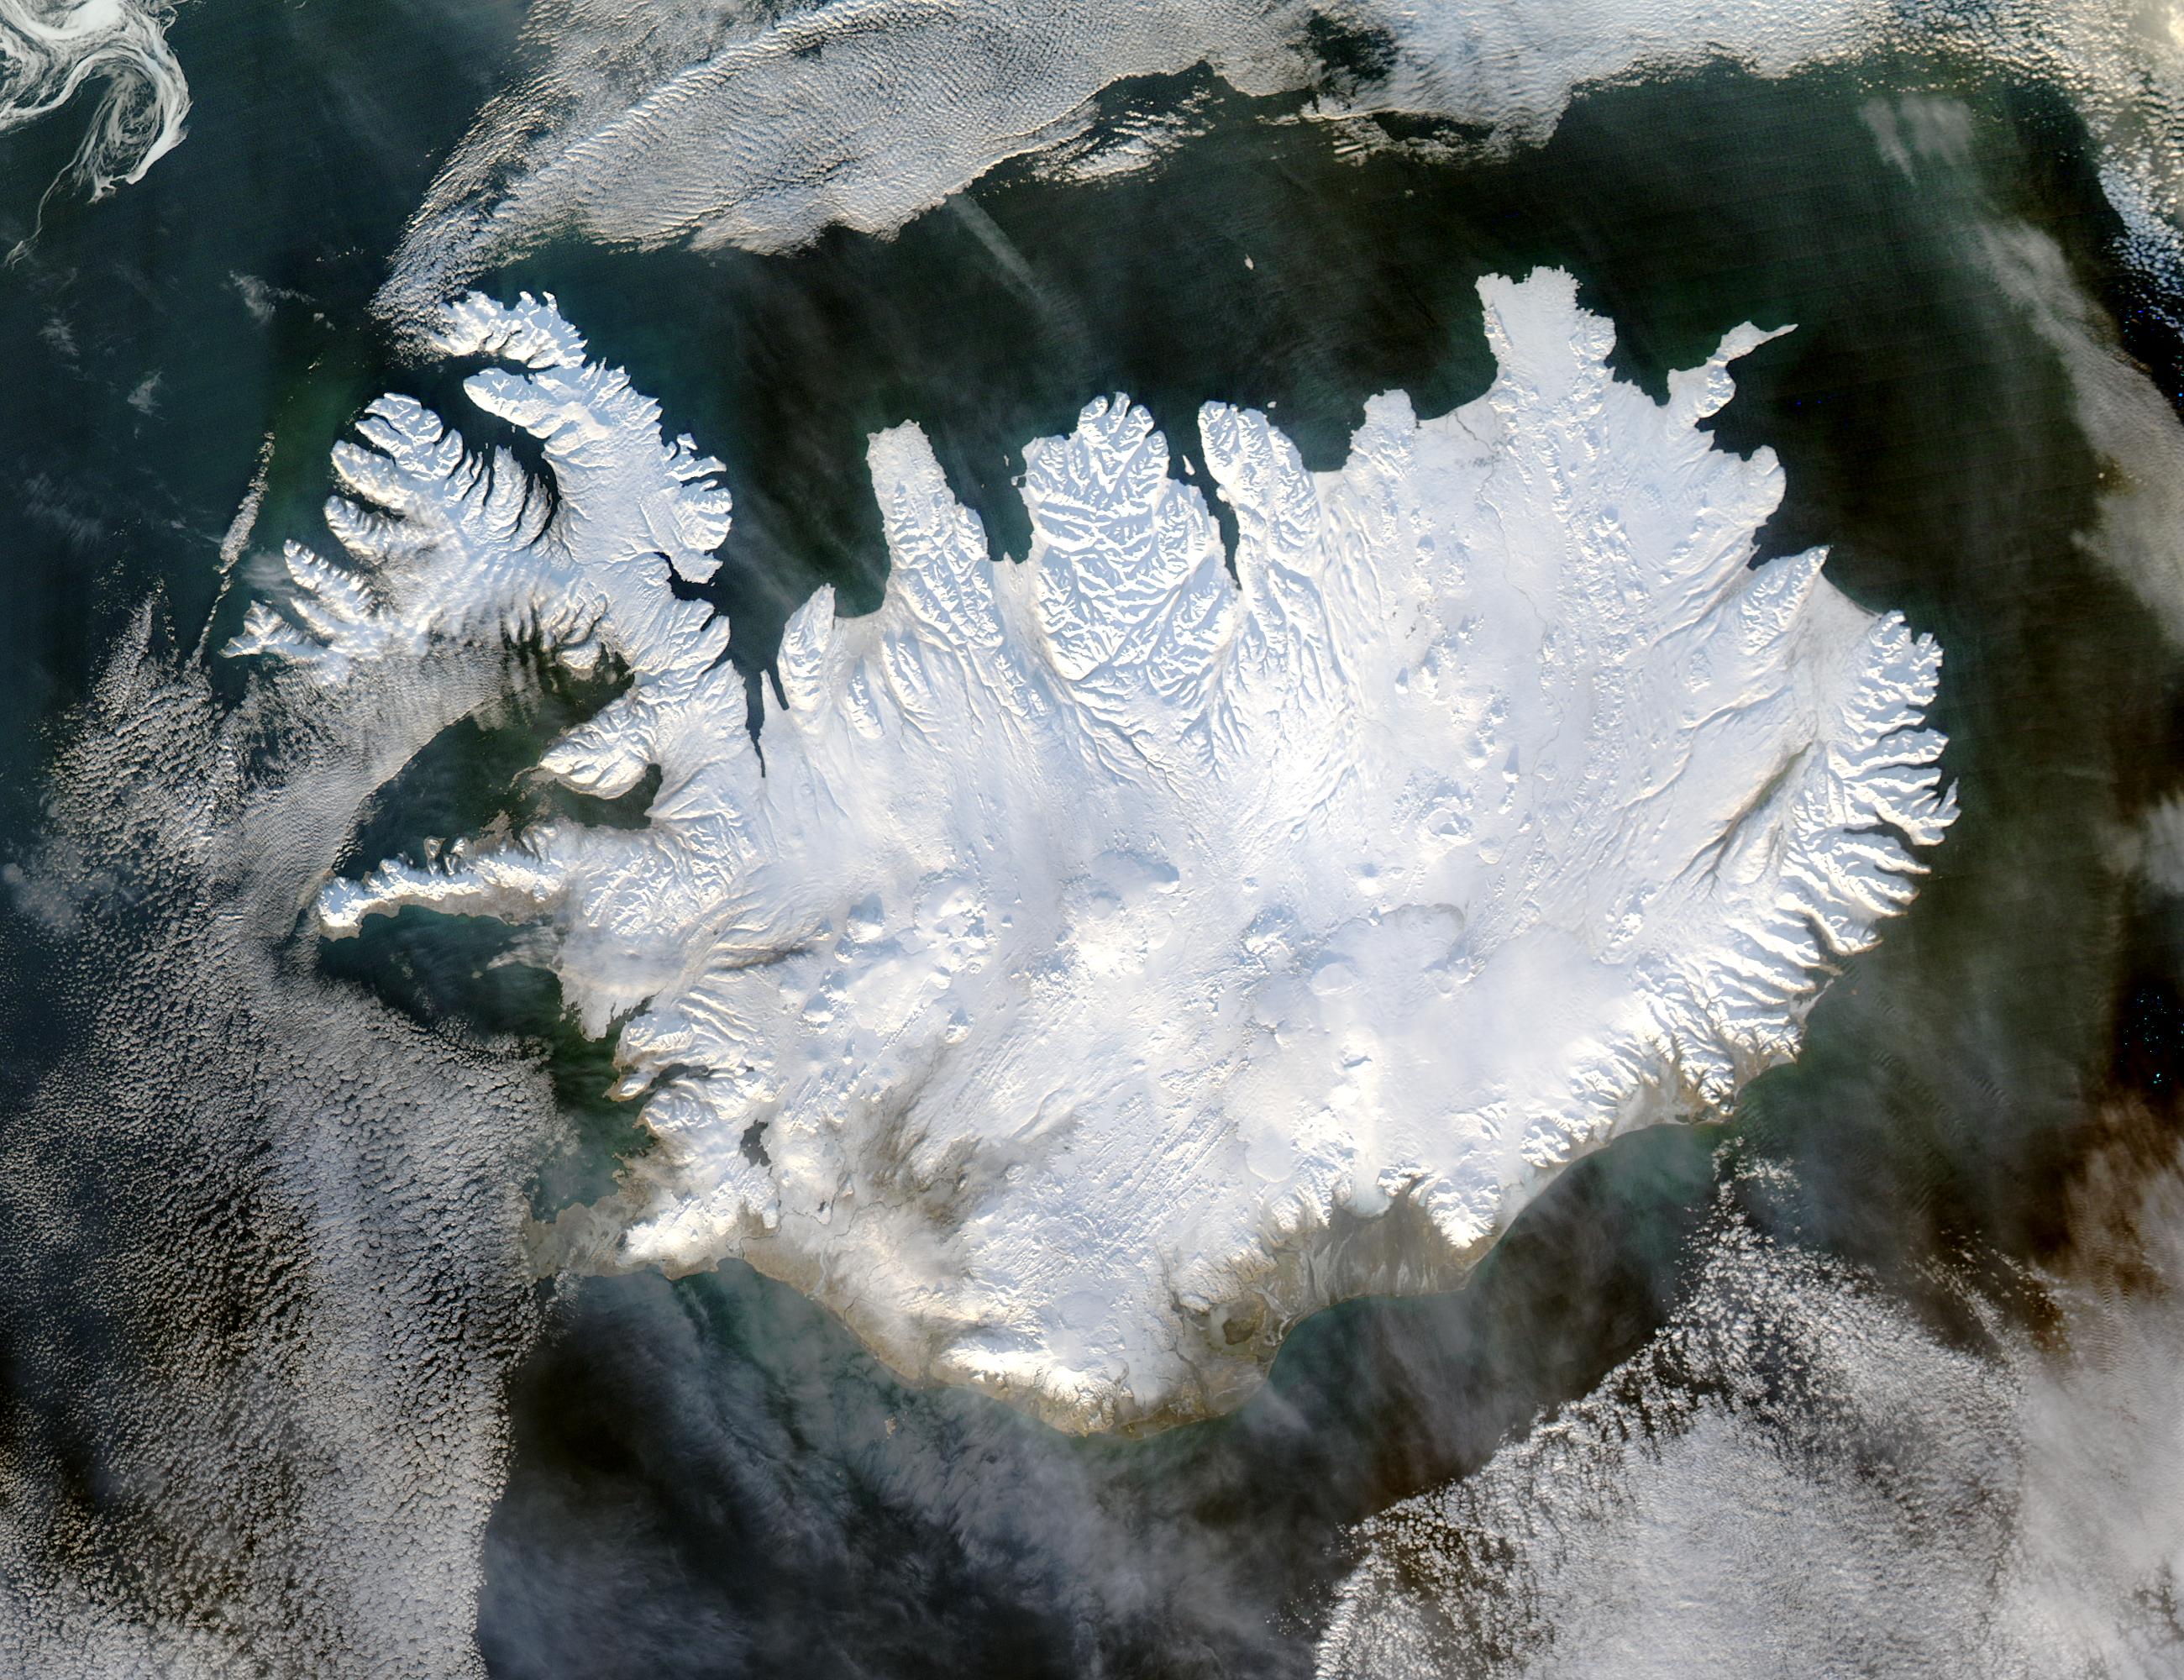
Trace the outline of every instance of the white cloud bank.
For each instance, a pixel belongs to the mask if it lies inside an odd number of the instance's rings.
[[[445,298],[561,231],[610,243],[793,249],[833,223],[870,232],[891,231],[1006,159],[1068,143],[1092,123],[1094,95],[1122,80],[1206,66],[1240,92],[1304,90],[1320,72],[1310,26],[1332,21],[1379,59],[1376,74],[1312,107],[1329,120],[1374,108],[1442,116],[1487,130],[1496,147],[1544,141],[1584,88],[1732,64],[1766,76],[1899,54],[2061,89],[2090,127],[2108,197],[2128,225],[2130,257],[2172,281],[2182,274],[2176,229],[2184,197],[2184,30],[2168,5],[2100,0],[1368,0],[1319,7],[1294,0],[977,1],[938,8],[918,0],[844,0],[781,14],[768,7],[623,0],[553,0],[529,26],[530,77],[485,108],[413,219],[381,303],[395,320],[423,331]]]
[[[0,886],[54,943],[31,1032],[61,1044],[0,1135],[0,1333],[17,1365],[0,1467],[0,1674],[59,1680],[160,1675],[369,1675],[442,1680],[485,1673],[476,1644],[484,1527],[502,1486],[509,1437],[502,1394],[538,1327],[538,1303],[520,1238],[526,1182],[563,1129],[544,1074],[511,1055],[465,1049],[299,961],[292,933],[376,791],[443,729],[499,696],[506,679],[498,648],[444,648],[416,663],[384,658],[349,685],[335,715],[298,678],[254,684],[238,704],[221,701],[202,661],[164,653],[148,606],[79,713],[52,770],[42,844],[0,869]]]
[[[140,180],[153,164],[181,142],[191,101],[186,80],[164,36],[174,8],[159,0],[0,0],[0,134],[49,114],[75,99],[83,87],[99,81],[104,84],[67,175],[96,197]]]
[[[382,398],[335,459],[349,495],[329,515],[363,572],[292,548],[288,611],[257,604],[232,651],[276,653],[333,686],[387,656],[534,626],[571,661],[625,660],[631,689],[543,755],[546,771],[608,797],[662,771],[644,830],[553,825],[510,844],[329,886],[318,913],[331,934],[406,904],[551,923],[565,991],[594,1032],[624,1017],[617,1058],[656,1139],[612,1203],[564,1217],[551,1242],[563,1264],[696,1269],[734,1254],[822,1299],[900,1371],[977,1387],[1075,1430],[1150,1425],[1224,1409],[1251,1390],[1288,1326],[1333,1299],[1451,1286],[1562,1165],[1629,1127],[1718,1110],[1746,1077],[1793,1053],[1810,993],[1913,893],[1911,845],[1938,843],[1953,815],[1925,728],[1939,650],[1833,590],[1817,551],[1750,568],[1754,534],[1782,493],[1775,460],[1718,452],[1697,424],[1729,398],[1727,364],[1766,336],[1742,328],[1658,403],[1605,369],[1612,334],[1559,273],[1481,283],[1498,378],[1478,401],[1424,422],[1399,393],[1374,399],[1341,471],[1312,475],[1265,417],[1210,403],[1200,414],[1204,459],[1242,532],[1232,579],[1209,510],[1143,412],[1117,396],[1027,452],[1031,559],[998,566],[914,424],[875,436],[869,453],[892,562],[882,609],[840,620],[823,591],[790,622],[755,749],[724,624],[668,581],[710,575],[730,515],[716,471],[547,304],[468,299],[441,317],[440,347],[505,363],[467,381],[474,402],[540,437],[559,494],[550,502],[504,454],[485,462],[415,402]]]
[[[1958,1680],[2066,1675],[2146,1680],[2176,1674],[2184,1648],[2176,1609],[2184,1566],[2184,1321],[2175,1290],[2184,1279],[2184,1199],[2167,1171],[2105,1238],[2127,1262],[2126,1276],[2058,1286],[2045,1346],[1994,1323],[1988,1347],[1949,1346],[1852,1271],[1774,1245],[1725,1212],[1676,1321],[1594,1391],[1513,1442],[1473,1476],[1394,1506],[1360,1527],[1361,1562],[1340,1592],[1318,1654],[1322,1680],[1424,1680],[1459,1672],[1488,1680],[1652,1680],[1652,1677],[1914,1674]]]

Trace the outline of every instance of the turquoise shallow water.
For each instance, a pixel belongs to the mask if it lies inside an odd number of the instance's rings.
[[[1778,450],[1790,482],[1767,552],[1832,543],[1830,576],[1866,605],[1901,608],[1949,649],[1941,715],[1966,812],[1916,908],[1817,1010],[1806,1057],[1753,1086],[1730,1126],[1641,1134],[1570,1171],[1458,1295],[1335,1309],[1297,1332],[1262,1395],[1234,1417],[1139,1443],[1069,1442],[970,1396],[908,1390],[813,1305],[733,1265],[700,1278],[593,1280],[547,1290],[551,1332],[510,1387],[512,1451],[486,1543],[479,1644],[496,1674],[1276,1675],[1306,1672],[1315,1621],[1346,1560],[1342,1525],[1480,1463],[1502,1440],[1587,1388],[1661,1325],[1730,1162],[1762,1159],[1787,1171],[1746,1198],[1762,1227],[1871,1266],[1956,1336],[1975,1333],[1927,1283],[1938,1254],[2039,1258],[2062,1241],[2054,1187],[2083,1147],[2088,1095],[2124,1088],[2166,1102],[2180,1043],[2172,937],[2104,861],[2107,837],[2178,782],[2179,667],[2142,609],[2080,548],[2099,466],[2071,422],[2055,360],[1976,259],[1979,227],[2020,217],[2052,233],[2171,390],[2175,355],[2102,255],[2113,232],[2070,121],[2030,92],[1975,86],[1970,164],[1913,179],[1882,159],[1864,116],[1872,76],[1763,82],[1724,71],[1672,88],[1609,90],[1581,100],[1550,145],[1500,161],[1344,157],[1330,136],[1190,78],[1119,90],[1117,108],[1200,95],[1211,130],[1149,175],[1073,187],[1015,165],[889,241],[835,234],[788,258],[546,249],[487,285],[543,287],[727,468],[738,511],[716,596],[755,673],[787,612],[822,580],[869,604],[884,581],[861,445],[872,428],[917,419],[1001,547],[1021,552],[1020,448],[1115,387],[1145,400],[1186,451],[1195,404],[1210,396],[1268,406],[1318,467],[1334,464],[1368,394],[1398,385],[1433,413],[1474,395],[1490,373],[1472,285],[1480,273],[1563,264],[1618,328],[1618,365],[1652,388],[1741,320],[1799,327],[1744,362],[1721,442]],[[0,821],[18,852],[40,832],[38,763],[132,609],[158,590],[183,648],[233,627],[242,592],[219,601],[218,545],[270,433],[273,453],[254,547],[318,532],[326,448],[368,396],[392,387],[461,412],[452,375],[403,363],[367,314],[389,249],[441,155],[501,76],[513,8],[244,5],[187,13],[173,34],[198,98],[190,139],[141,188],[93,207],[56,205],[31,258],[0,282],[0,331],[16,374],[0,396],[0,459],[20,498],[0,550],[12,590],[0,670],[11,711]],[[607,1054],[560,1018],[554,989],[502,931],[411,914],[301,960],[488,1055],[543,1060],[583,1126],[539,1162],[536,1205],[598,1193],[632,1138],[627,1111],[600,1100]],[[511,665],[511,701],[448,732],[365,813],[343,869],[543,805],[522,770],[542,741],[602,696]],[[67,1056],[44,977],[92,961],[11,907],[3,927],[10,1094]],[[0,141],[0,236],[13,238],[72,139],[56,127]],[[54,1402],[20,1362],[8,1366],[8,1440],[31,1438]],[[70,1303],[29,1299],[10,1327],[68,1316]]]

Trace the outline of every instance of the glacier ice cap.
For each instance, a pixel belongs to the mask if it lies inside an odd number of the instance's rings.
[[[1632,1126],[1719,1112],[1745,1079],[1794,1053],[1810,996],[1898,910],[1954,814],[1924,720],[1940,650],[1830,586],[1818,551],[1750,564],[1783,481],[1773,454],[1722,452],[1699,425],[1732,394],[1728,364],[1770,335],[1742,327],[1657,402],[1607,369],[1613,334],[1558,270],[1479,283],[1497,376],[1475,402],[1424,421],[1400,392],[1373,398],[1340,470],[1314,475],[1265,415],[1210,402],[1198,416],[1204,465],[1238,521],[1233,576],[1208,507],[1142,409],[1116,394],[1026,451],[1030,558],[998,565],[915,423],[877,434],[868,453],[892,567],[880,609],[844,619],[822,590],[789,622],[755,748],[723,623],[668,578],[710,576],[731,514],[716,463],[660,435],[657,406],[586,351],[550,299],[452,305],[437,329],[444,352],[503,361],[466,381],[471,400],[538,437],[558,493],[549,503],[507,456],[480,457],[421,404],[382,398],[337,455],[331,522],[354,567],[292,549],[286,610],[259,603],[230,651],[276,654],[332,687],[386,648],[533,630],[580,665],[610,652],[630,669],[629,689],[543,755],[547,772],[609,797],[661,776],[642,830],[556,822],[423,870],[392,863],[322,893],[320,924],[332,937],[407,904],[548,923],[565,993],[593,1032],[622,1019],[616,1060],[656,1142],[606,1202],[566,1212],[541,1240],[552,1265],[691,1271],[735,1254],[823,1300],[900,1371],[979,1388],[1069,1430],[1157,1427],[1238,1404],[1300,1316],[1347,1295],[1451,1288],[1564,1165]]]

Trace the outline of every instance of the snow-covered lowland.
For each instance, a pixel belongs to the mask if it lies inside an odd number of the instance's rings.
[[[407,904],[549,923],[565,993],[593,1033],[619,1026],[622,1083],[656,1138],[609,1202],[564,1214],[540,1248],[559,1266],[694,1270],[734,1254],[822,1299],[900,1371],[979,1388],[1073,1431],[1153,1426],[1236,1405],[1299,1317],[1342,1297],[1452,1286],[1562,1166],[1630,1127],[1719,1110],[1746,1078],[1792,1054],[1814,989],[1912,896],[1915,846],[1937,843],[1954,814],[1923,718],[1940,651],[1832,588],[1817,552],[1749,565],[1782,482],[1772,455],[1724,453],[1698,426],[1730,396],[1727,364],[1768,336],[1743,328],[1659,403],[1606,370],[1611,327],[1580,309],[1567,275],[1481,283],[1498,378],[1478,401],[1424,421],[1400,392],[1374,399],[1341,471],[1313,475],[1265,416],[1209,403],[1199,415],[1203,462],[1241,531],[1234,556],[1145,413],[1117,395],[1026,452],[1030,559],[996,564],[914,422],[873,437],[868,455],[893,570],[878,612],[840,619],[823,591],[789,625],[755,745],[724,624],[669,581],[710,576],[731,520],[718,471],[545,303],[467,298],[440,320],[439,349],[503,363],[467,381],[472,401],[542,439],[554,498],[405,398],[382,398],[334,458],[346,494],[329,509],[353,569],[292,548],[287,602],[257,604],[231,652],[278,654],[337,693],[354,666],[437,639],[538,631],[571,663],[625,662],[628,690],[544,754],[547,772],[608,797],[661,772],[643,829],[556,826],[326,887],[317,915],[331,936]]]

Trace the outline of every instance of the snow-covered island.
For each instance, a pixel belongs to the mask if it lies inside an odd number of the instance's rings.
[[[1499,376],[1478,401],[1423,421],[1400,392],[1374,399],[1340,471],[1314,475],[1265,416],[1209,403],[1199,416],[1203,461],[1241,531],[1232,566],[1206,503],[1143,412],[1117,395],[1026,451],[1030,558],[998,565],[914,423],[874,436],[868,456],[893,568],[880,610],[842,619],[822,591],[790,623],[755,745],[724,624],[669,581],[710,576],[731,520],[720,473],[545,302],[465,298],[441,322],[441,349],[499,362],[466,383],[472,401],[542,439],[554,498],[404,398],[380,398],[335,455],[343,567],[291,547],[286,598],[255,605],[231,653],[276,654],[327,686],[391,652],[537,630],[571,663],[626,662],[627,691],[544,754],[547,772],[608,797],[661,772],[643,829],[556,826],[326,887],[317,915],[332,937],[405,904],[549,923],[565,993],[595,1034],[620,1025],[621,1083],[657,1138],[606,1203],[569,1211],[540,1240],[551,1265],[691,1271],[735,1255],[822,1299],[899,1371],[985,1390],[1070,1431],[1154,1427],[1234,1407],[1300,1317],[1343,1297],[1451,1288],[1563,1165],[1631,1127],[1719,1112],[1746,1079],[1792,1054],[1815,989],[1911,897],[1918,862],[1954,815],[1923,720],[1940,652],[1830,586],[1818,552],[1749,565],[1782,481],[1774,458],[1718,451],[1698,424],[1731,394],[1727,364],[1769,335],[1741,329],[1658,403],[1605,368],[1612,334],[1560,272],[1480,285]]]

